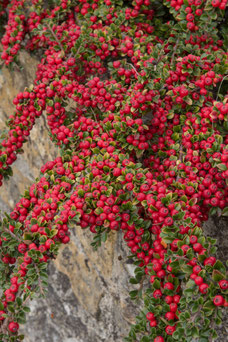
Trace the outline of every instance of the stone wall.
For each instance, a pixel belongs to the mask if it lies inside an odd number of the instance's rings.
[[[31,303],[31,309],[27,323],[22,330],[25,335],[25,342],[121,342],[128,332],[130,324],[134,322],[134,318],[138,310],[128,297],[129,277],[133,275],[133,266],[127,256],[127,250],[123,243],[121,234],[110,233],[109,240],[95,253],[90,245],[92,237],[90,233],[76,227],[72,232],[70,244],[62,247],[56,260],[49,265],[49,283],[47,299],[38,298]],[[0,210],[9,212],[18,200],[25,189],[34,182],[39,173],[40,167],[47,161],[57,157],[57,151],[49,140],[45,118],[41,116],[38,120],[24,149],[25,153],[19,156],[13,167],[14,176],[0,189]],[[4,122],[14,110],[12,103],[14,96],[26,86],[30,85],[35,76],[37,61],[26,53],[22,53],[21,58],[23,69],[10,72],[5,68],[0,72],[0,130],[4,128]],[[227,230],[225,221],[216,222],[212,220],[207,225],[207,230],[211,236],[218,237],[219,255],[224,261],[227,248]],[[226,342],[225,323],[220,330],[219,342]]]

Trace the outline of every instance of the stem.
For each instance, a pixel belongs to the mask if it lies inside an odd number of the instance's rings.
[[[94,122],[95,121],[98,123],[95,112],[94,111],[92,107],[91,108],[94,118]]]
[[[185,257],[181,256],[176,256],[176,258],[175,256],[176,260],[182,260],[189,261],[189,259]]]
[[[211,329],[214,329],[215,327],[215,321],[213,320],[211,325]],[[209,337],[209,342],[213,342],[213,340],[214,340],[212,336]]]
[[[200,314],[201,314],[202,305],[200,305],[197,312],[194,314],[192,316],[190,320],[191,323],[194,323],[195,318]]]
[[[216,100],[217,101],[221,87],[223,82],[228,76],[228,75],[225,75],[222,80],[219,87],[217,95]]]
[[[32,294],[31,292],[25,300],[24,300],[23,305],[23,307],[30,298]]]
[[[175,54],[179,43],[179,38],[178,38],[175,46],[173,52],[171,59],[171,61],[170,65],[172,66],[174,61]]]
[[[22,242],[22,240],[7,228],[5,227],[3,227],[3,230],[8,233],[15,239],[20,243]]]
[[[45,295],[44,288],[43,290],[42,282],[40,277],[40,273],[38,268],[36,264],[34,262],[34,267],[37,273],[38,277],[38,281],[40,292],[43,296]]]
[[[9,317],[5,318],[5,319],[1,327],[1,329],[2,333],[7,334],[8,330],[7,332],[7,328],[9,321]]]
[[[182,164],[183,160],[183,146],[181,143],[180,148],[178,159],[179,159]],[[178,170],[176,179],[177,183],[180,178],[179,174],[180,170],[178,168]],[[182,129],[180,134],[182,135],[183,131]]]
[[[50,31],[58,44],[62,52],[64,53],[64,49],[63,46],[58,38],[49,24],[47,24],[47,26]]]
[[[142,290],[144,281],[146,277],[146,275],[144,275],[141,280],[140,282],[140,286],[138,290],[138,293]]]
[[[139,75],[138,71],[136,69],[133,64],[127,62],[127,64],[131,66],[135,71],[137,75]]]

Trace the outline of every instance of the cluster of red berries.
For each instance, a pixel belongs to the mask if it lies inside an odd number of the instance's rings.
[[[8,65],[13,61],[13,57],[18,54],[19,49],[20,50],[21,46],[20,46],[24,38],[25,32],[25,16],[23,13],[23,8],[25,0],[19,1],[15,0],[17,1],[12,1],[11,7],[9,13],[8,22],[6,28],[6,33],[4,37],[2,38],[1,42],[3,46],[3,52],[1,57],[5,62],[6,65]],[[21,14],[17,14],[18,10]]]
[[[5,9],[6,9],[8,5],[10,0],[1,0],[0,3],[0,19],[5,13]]]
[[[215,8],[217,7],[222,10],[225,10],[227,4],[227,0],[213,0],[206,2],[202,0],[188,0],[188,4],[184,9],[184,13],[182,12],[188,22],[187,24],[187,28],[191,31],[196,31],[200,28],[194,24],[197,22],[203,14],[207,11],[209,6],[213,6]],[[169,4],[167,5],[171,7],[176,11],[173,13],[177,14],[177,17],[180,21],[180,16],[178,16],[182,7],[184,3],[184,0],[167,0],[165,1]],[[181,15],[181,19],[183,19],[182,17]]]
[[[146,305],[146,322],[151,330],[151,337],[154,342],[162,342],[178,333],[182,326],[183,316],[188,310],[182,284],[187,283],[201,303],[202,312],[208,303],[214,307],[227,305],[226,293],[228,286],[222,266],[210,253],[210,241],[204,237],[201,227],[211,214],[226,212],[228,197],[227,183],[228,175],[228,137],[220,133],[226,125],[228,110],[227,96],[215,97],[214,91],[224,80],[223,64],[227,58],[223,43],[213,32],[203,34],[205,6],[209,3],[202,0],[189,0],[187,5],[181,0],[164,1],[160,7],[148,0],[137,0],[132,2],[132,6],[120,8],[111,1],[80,1],[76,6],[65,0],[56,1],[56,6],[46,9],[40,0],[33,0],[30,9],[27,1],[11,1],[8,26],[2,40],[3,48],[2,58],[8,66],[14,60],[26,37],[26,49],[45,51],[39,64],[33,86],[18,94],[13,102],[17,110],[8,120],[9,131],[5,136],[0,147],[0,181],[10,174],[10,165],[15,161],[37,118],[46,113],[51,139],[61,150],[61,156],[42,166],[40,179],[33,184],[16,205],[8,218],[8,225],[0,232],[1,262],[6,267],[7,280],[4,285],[0,313],[0,329],[6,321],[13,339],[19,328],[17,320],[10,307],[17,304],[17,298],[22,298],[22,303],[30,291],[40,291],[42,270],[49,260],[56,257],[59,245],[70,242],[70,224],[75,223],[84,229],[88,227],[94,235],[93,245],[97,247],[110,231],[123,231],[123,237],[132,254],[141,275],[150,277],[150,296]],[[177,25],[172,28],[169,21],[157,19],[161,7],[163,11],[168,5],[177,20]],[[218,11],[212,7],[224,8],[226,1],[212,1],[207,10],[218,16]],[[180,21],[188,32],[181,42]],[[195,49],[194,55],[189,53],[188,44]],[[12,239],[15,248],[9,247]]]

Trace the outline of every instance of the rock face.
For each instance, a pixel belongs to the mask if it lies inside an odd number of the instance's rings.
[[[122,337],[126,335],[129,328],[129,324],[133,322],[137,309],[130,300],[128,294],[128,278],[133,275],[133,267],[127,257],[127,252],[122,243],[122,238],[116,234],[110,234],[109,240],[97,252],[93,252],[90,244],[92,240],[92,234],[77,228],[72,231],[71,243],[65,247],[61,248],[58,258],[49,267],[49,286],[47,298],[34,300],[31,304],[31,312],[28,316],[28,321],[23,330],[26,342],[81,342],[122,341]],[[0,188],[0,210],[9,212],[20,198],[26,188],[31,185],[39,174],[40,167],[47,161],[53,159],[58,155],[56,150],[48,137],[47,126],[44,117],[40,117],[31,133],[28,143],[24,145],[24,154],[19,155],[13,166],[13,177]],[[4,123],[14,111],[13,99],[19,91],[23,91],[25,87],[30,85],[35,77],[37,60],[22,52],[21,59],[23,70],[15,70],[11,72],[4,67],[0,72],[0,131],[6,127]]]
[[[130,324],[134,322],[134,318],[139,308],[128,297],[129,285],[129,279],[133,274],[134,268],[127,256],[127,250],[123,243],[121,234],[111,233],[108,240],[99,250],[94,252],[91,246],[92,234],[77,227],[72,230],[70,244],[61,248],[57,259],[49,265],[49,283],[47,299],[36,298],[30,305],[31,309],[27,323],[22,330],[25,335],[25,342],[121,342],[128,332]],[[25,153],[19,156],[13,167],[14,176],[0,189],[0,210],[9,212],[18,200],[23,192],[38,176],[40,167],[47,161],[57,157],[57,151],[49,140],[45,118],[41,116],[38,120],[24,149]],[[21,59],[24,70],[10,72],[4,68],[0,73],[0,130],[4,129],[4,122],[14,110],[12,100],[19,91],[23,91],[25,86],[29,86],[34,78],[37,63],[36,59],[25,53],[21,53]],[[225,221],[215,222],[211,219],[205,227],[210,236],[218,237],[219,248],[218,253],[220,258],[225,259],[225,252],[227,248],[227,233]],[[226,338],[225,325],[219,331],[218,341],[225,342]]]
[[[57,152],[54,148],[53,145],[48,137],[47,125],[43,116],[37,120],[37,123],[34,127],[31,135],[27,144],[24,145],[24,154],[18,156],[16,161],[13,166],[13,177],[1,187],[0,196],[1,201],[0,203],[2,211],[6,211],[13,207],[23,193],[26,188],[34,182],[35,178],[39,175],[39,171],[42,165],[47,161],[52,159],[57,156]],[[11,72],[7,68],[0,69],[0,133],[6,128],[5,121],[8,120],[9,116],[14,113],[15,107],[12,102],[15,96],[27,86],[31,84],[35,77],[36,68],[38,61],[34,58],[30,57],[27,53],[23,52],[21,55],[22,70],[17,69]]]
[[[62,249],[57,259],[49,268],[49,286],[47,299],[41,300],[33,301],[29,320],[33,324],[29,323],[25,328],[26,342],[38,341],[43,342],[49,341],[58,342],[62,341],[67,342],[101,342],[103,341],[118,342],[122,341],[129,328],[129,323],[132,323],[137,309],[129,299],[127,286],[129,277],[133,270],[132,265],[126,264],[126,254],[121,242],[121,237],[113,236],[99,252],[92,252],[91,248],[89,244],[90,236],[79,229],[72,234],[72,242],[66,247]],[[123,257],[122,261],[117,260],[119,255]]]

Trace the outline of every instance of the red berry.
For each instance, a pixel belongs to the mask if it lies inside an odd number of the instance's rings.
[[[27,245],[23,243],[22,243],[18,245],[18,251],[23,254],[25,253],[27,249]]]
[[[151,320],[149,324],[150,324],[151,327],[153,327],[157,326],[157,321],[155,320]]]
[[[52,239],[48,239],[45,243],[45,247],[48,249],[50,249],[51,245],[55,243],[54,242]]]
[[[168,312],[165,314],[165,318],[169,321],[170,320],[174,320],[175,316],[176,315],[172,312]]]
[[[154,320],[154,314],[152,312],[148,312],[146,315],[146,318],[151,321],[152,320]]]
[[[176,328],[174,327],[176,326],[170,326],[168,325],[165,329],[165,330],[168,335],[172,335],[174,332]]]
[[[202,270],[200,266],[198,265],[197,265],[193,267],[193,271],[196,275],[197,274]]]
[[[227,290],[228,288],[228,281],[224,279],[219,281],[219,285],[222,290]]]
[[[165,341],[163,337],[159,336],[157,336],[154,340],[154,342],[164,342]]]
[[[18,331],[19,327],[18,323],[16,322],[10,322],[8,326],[8,328],[11,332],[16,333]]]
[[[153,297],[156,298],[161,298],[162,297],[162,293],[161,290],[155,290],[153,294]]]
[[[171,296],[167,296],[165,297],[165,301],[167,304],[171,304],[173,301],[173,297]],[[171,309],[171,311],[172,311],[172,310]]]
[[[193,250],[196,252],[200,252],[202,249],[202,245],[199,243],[195,243],[193,246]]]
[[[164,285],[164,289],[171,290],[173,290],[174,289],[174,285],[172,283],[168,282]]]
[[[170,311],[172,312],[176,312],[178,307],[176,303],[171,303],[170,306]]]
[[[208,290],[209,285],[204,283],[203,283],[199,286],[199,290],[202,294],[206,294]]]
[[[197,285],[201,285],[203,282],[203,278],[199,276],[198,275],[195,279],[196,286]]]
[[[224,304],[225,300],[221,295],[218,295],[214,297],[213,301],[214,305],[218,306],[222,306]]]
[[[204,264],[205,266],[208,265],[213,266],[215,264],[216,260],[216,258],[214,257],[209,257],[204,260]]]
[[[0,321],[4,320],[6,318],[1,315],[5,314],[5,311],[2,311],[1,309],[0,314]]]
[[[177,304],[178,304],[180,300],[180,296],[179,295],[175,295],[173,298],[173,302]]]

